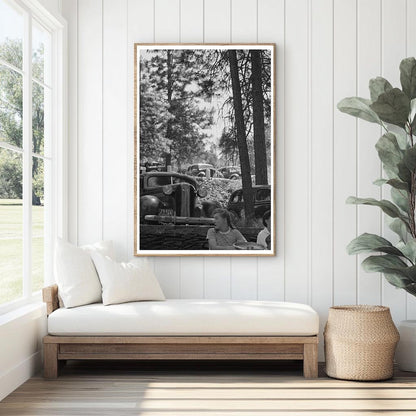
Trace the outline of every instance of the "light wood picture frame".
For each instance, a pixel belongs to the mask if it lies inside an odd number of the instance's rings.
[[[276,141],[275,44],[154,44],[134,43],[134,256],[276,256]]]

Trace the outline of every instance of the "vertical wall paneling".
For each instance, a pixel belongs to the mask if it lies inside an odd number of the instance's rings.
[[[392,85],[400,87],[400,79],[399,66],[401,59],[405,58],[406,52],[406,0],[382,0],[382,75],[391,82]],[[406,294],[403,290],[398,290],[383,279],[382,303],[390,307],[392,315],[395,321],[399,321],[406,318]],[[388,239],[396,237],[385,225],[384,230],[385,235]],[[385,198],[390,198],[390,191],[386,189],[383,196]],[[401,22],[400,26],[397,22]]]
[[[231,0],[232,10],[231,37],[233,43],[257,42],[257,29],[258,25],[257,16],[257,0]],[[237,299],[257,299],[257,265],[258,261],[256,257],[241,259],[235,257],[231,259],[231,297]]]
[[[154,0],[155,14],[154,18],[155,30],[155,37],[154,41],[163,43],[164,42],[171,43],[180,42],[180,0]]]
[[[204,257],[185,257],[180,259],[180,298],[204,298]]]
[[[154,18],[155,30],[155,43],[161,43],[165,42],[174,43],[180,41],[180,0],[155,0],[155,14]],[[163,290],[167,290],[167,297],[179,298],[181,291],[181,281],[180,283],[181,266],[179,257],[161,257],[154,259],[155,271],[160,281]]]
[[[102,239],[102,215],[103,205],[102,192],[103,186],[102,163],[102,39],[102,2],[95,0],[78,1],[78,132],[78,242],[81,244],[93,242]]]
[[[242,258],[232,258],[231,265],[231,299],[258,299],[257,270],[257,258],[244,257]]]
[[[230,0],[204,0],[204,41],[207,43],[226,43],[230,42],[231,19],[231,4]],[[226,257],[208,257],[205,259],[204,282],[204,287],[205,297],[210,298],[231,298],[231,259]]]
[[[258,28],[257,23],[257,0],[231,0],[231,41],[234,43],[255,43],[257,40],[257,33]]]
[[[285,301],[308,302],[309,254],[309,240],[308,185],[309,181],[308,160],[309,139],[308,128],[309,106],[308,63],[308,0],[286,1],[285,68],[285,92],[290,91],[290,94],[285,94],[285,136],[291,140],[285,140]],[[292,182],[292,178],[296,178],[296,183]]]
[[[204,37],[204,0],[180,0],[180,41],[186,43],[203,43]]]
[[[203,30],[204,10],[204,4],[203,0],[180,0],[180,41],[186,43],[202,43],[204,36]],[[180,287],[181,289],[180,298],[204,298],[204,257],[184,257],[180,259]]]
[[[180,277],[181,269],[180,265],[179,258],[164,258],[153,258],[154,266],[154,271],[157,277],[162,289],[164,293],[167,298],[174,298],[176,299],[181,297],[181,286]],[[186,297],[186,288],[184,294]]]
[[[328,309],[332,304],[332,278],[333,266],[332,251],[333,213],[332,209],[333,191],[332,175],[333,163],[333,53],[333,0],[315,0],[311,9],[310,25],[311,89],[310,103],[311,107],[310,181],[311,205],[310,209],[311,227],[311,274],[310,297],[312,305],[322,317],[326,318]],[[325,323],[326,319],[321,319],[321,334]]]
[[[103,239],[113,239],[116,254],[118,258],[124,258],[127,252],[126,234],[127,230],[127,188],[126,167],[128,163],[127,146],[127,140],[123,139],[127,137],[127,125],[125,116],[127,112],[127,97],[126,80],[119,73],[127,74],[128,54],[127,45],[127,0],[118,1],[104,0],[103,5]]]
[[[74,244],[78,244],[77,228],[78,230],[78,191],[77,187],[78,177],[78,157],[77,153],[78,129],[78,109],[77,102],[78,94],[69,93],[68,100],[68,178],[69,176],[68,184],[68,240]],[[68,92],[77,91],[78,75],[78,52],[77,48],[78,44],[78,9],[77,2],[72,0],[63,0],[62,5],[62,13],[66,18],[68,25]]]
[[[128,0],[127,8],[128,28],[128,42],[127,47],[128,53],[127,76],[127,98],[128,102],[127,107],[126,121],[127,127],[127,158],[128,162],[126,167],[127,181],[127,222],[126,243],[128,248],[127,257],[132,257],[134,250],[134,185],[134,168],[133,164],[134,146],[134,43],[150,43],[154,41],[154,4],[153,0]],[[151,261],[152,265],[155,263]]]
[[[204,280],[204,290],[205,298],[214,299],[227,299],[231,298],[231,262],[229,257],[209,257],[205,259]]]
[[[357,43],[358,47],[357,54],[357,80],[358,96],[368,98],[370,94],[368,86],[369,80],[381,74],[381,0],[369,0],[362,2],[358,2],[357,19]],[[382,133],[380,126],[359,119],[357,133],[357,192],[359,197],[371,197],[379,200],[381,196],[381,188],[373,184],[373,181],[379,178],[381,173],[381,165],[378,155],[374,146]],[[368,273],[362,270],[361,263],[368,255],[358,255],[357,302],[363,304],[381,304],[381,277],[379,273]],[[380,235],[381,231],[381,210],[375,207],[358,206],[357,234],[372,233]]]
[[[414,24],[414,17],[416,14],[416,2],[413,0],[407,0],[406,5],[406,20],[407,38],[406,45],[407,47],[406,56],[410,57],[411,56],[416,57],[416,27]]]
[[[204,38],[206,43],[213,43],[230,42],[231,18],[231,0],[204,0]]]
[[[275,168],[276,204],[276,214],[275,218],[276,230],[276,243],[277,257],[262,257],[258,259],[258,299],[268,299],[283,300],[284,296],[284,236],[285,232],[284,225],[284,166],[285,162],[284,153],[284,145],[285,141],[284,128],[284,115],[285,111],[284,100],[285,93],[284,78],[285,12],[285,4],[284,0],[259,0],[258,5],[258,41],[262,43],[276,43],[275,82],[275,94],[276,104],[275,109],[276,113],[275,134],[275,158],[276,164]]]
[[[333,201],[334,211],[334,243],[333,247],[334,265],[334,273],[333,277],[334,291],[333,296],[335,304],[355,304],[357,300],[356,270],[357,260],[354,256],[349,256],[346,252],[346,246],[356,235],[356,207],[345,203],[347,196],[356,194],[357,181],[356,168],[356,144],[357,122],[354,118],[334,109],[334,170],[333,187],[334,197]],[[356,18],[356,1],[334,0],[334,105],[347,96],[355,96],[357,92],[356,87],[356,73],[357,69],[356,48]]]
[[[407,31],[407,39],[406,43],[407,47],[406,53],[406,57],[416,57],[416,26],[414,23],[414,16],[416,16],[416,2],[413,0],[407,0],[407,17],[406,25]],[[416,297],[409,294],[407,294],[407,319],[416,319]]]

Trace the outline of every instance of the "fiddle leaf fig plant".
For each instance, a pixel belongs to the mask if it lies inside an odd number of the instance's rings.
[[[393,244],[385,238],[375,234],[365,233],[352,240],[347,247],[348,254],[373,253],[362,262],[363,269],[368,272],[381,272],[389,283],[416,296],[416,222],[415,218],[416,196],[416,59],[412,57],[403,60],[400,64],[400,77],[401,89],[393,87],[386,79],[379,77],[369,80],[370,99],[351,97],[341,100],[337,106],[340,111],[369,122],[379,124],[383,130],[383,134],[379,139],[375,147],[383,167],[385,178],[378,179],[373,183],[378,186],[390,186],[391,200],[384,199],[362,198],[351,196],[347,199],[347,203],[373,206],[378,207],[390,218],[389,227],[398,237],[399,243]]]

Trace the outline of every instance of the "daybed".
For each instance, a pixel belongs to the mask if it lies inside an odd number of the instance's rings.
[[[44,378],[57,378],[59,366],[69,359],[132,359],[136,360],[151,359],[207,359],[228,360],[232,359],[281,360],[303,360],[303,370],[305,378],[316,378],[318,370],[317,361],[317,350],[319,326],[318,314],[309,306],[296,303],[268,301],[203,300],[177,300],[134,302],[104,306],[101,302],[73,308],[59,308],[58,289],[55,285],[43,289],[43,298],[47,305],[48,321],[48,335],[44,337]]]

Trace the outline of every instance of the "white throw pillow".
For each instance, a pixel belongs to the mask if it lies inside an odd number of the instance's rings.
[[[86,251],[91,254],[93,252],[98,252],[104,255],[104,256],[108,256],[112,259],[115,259],[113,244],[114,243],[110,240],[106,241],[100,241],[96,243],[82,246],[80,248]]]
[[[59,238],[56,243],[55,254],[55,276],[59,295],[62,299],[64,306],[69,308],[93,303],[102,302],[101,294],[102,288],[93,262],[90,253],[95,252],[101,252],[107,255],[112,255],[112,242],[100,242],[96,244],[82,247],[77,247]]]
[[[137,265],[130,263],[119,263],[108,257],[94,251],[91,255],[98,273],[102,288],[102,297],[104,305],[116,304],[128,302],[150,300],[165,300],[165,297],[153,272],[145,261],[141,265]]]

